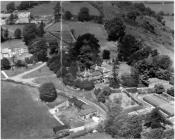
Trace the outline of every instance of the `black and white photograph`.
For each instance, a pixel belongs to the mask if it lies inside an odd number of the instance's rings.
[[[106,0],[72,1],[57,0],[37,1],[27,1],[23,0],[17,1],[10,1],[1,0],[1,52],[0,56],[1,62],[1,139],[174,139],[174,32],[174,0],[146,0],[110,1]]]

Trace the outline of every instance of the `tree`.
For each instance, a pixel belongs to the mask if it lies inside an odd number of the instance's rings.
[[[140,42],[136,40],[134,36],[130,35],[128,35],[124,36],[124,37],[118,46],[118,52],[119,50],[118,56],[119,60],[129,61],[127,60],[129,60],[131,55],[140,49],[142,45],[141,44]]]
[[[29,53],[33,54],[35,58],[37,58],[38,61],[43,61],[44,62],[48,60],[47,53],[48,46],[47,45],[45,39],[41,38],[39,38],[35,40],[28,46]]]
[[[108,50],[103,50],[103,59],[108,59],[109,61],[110,57],[110,51]]]
[[[26,24],[23,29],[23,33],[24,39],[25,44],[28,45],[32,42],[31,41],[37,37],[37,29],[36,24]]]
[[[7,4],[6,7],[8,13],[12,13],[15,9],[15,3],[13,2],[11,2]]]
[[[157,49],[153,49],[155,50],[152,50],[151,55],[152,57],[157,56],[159,55],[159,51],[158,53]]]
[[[57,97],[57,92],[53,83],[45,83],[43,84],[39,87],[40,97],[41,100],[47,102],[53,102]]]
[[[84,34],[78,37],[76,42],[75,45],[72,46],[69,51],[70,56],[72,60],[78,61],[81,66],[83,69],[87,68],[89,69],[92,65],[96,64],[98,59],[99,59],[99,53],[100,45],[97,43],[99,42],[95,37],[93,34],[87,33],[85,34]]]
[[[9,36],[9,32],[8,29],[5,29],[4,32],[4,36],[5,40],[7,40]]]
[[[90,20],[89,9],[85,7],[82,7],[80,10],[79,14],[78,15],[78,20],[83,22],[84,21],[89,21]]]
[[[172,86],[171,88],[167,90],[167,94],[168,94],[174,97],[174,88]]]
[[[145,126],[149,128],[150,126],[152,129],[159,128],[165,128],[163,127],[165,126],[161,125],[165,123],[165,121],[163,117],[157,108],[153,109],[150,113],[146,115],[144,127]]]
[[[145,47],[143,48],[138,50],[132,54],[131,55],[129,59],[128,60],[128,64],[131,65],[135,64],[137,61],[142,60],[146,58],[150,55],[151,51],[152,51],[150,47]]]
[[[14,35],[16,39],[20,39],[21,37],[21,31],[18,27],[15,31]]]
[[[37,33],[39,37],[43,37],[44,33],[45,33],[44,30],[44,25],[43,21],[42,21],[39,26],[38,28],[38,32]]]
[[[11,67],[10,61],[6,58],[2,58],[4,59],[1,59],[1,69],[4,70],[9,70]]]
[[[62,13],[60,14],[61,7],[61,3],[59,2],[57,2],[56,6],[54,8],[54,14],[55,22],[58,22],[60,19],[60,17]]]
[[[108,40],[110,41],[114,41],[121,40],[125,34],[125,29],[126,27],[120,18],[113,18],[115,19],[109,20],[107,21],[104,26],[108,34]]]
[[[163,139],[163,129],[161,128],[157,128],[155,129],[151,129],[150,131],[142,133],[142,138],[145,139]]]
[[[9,25],[14,24],[14,20],[15,18],[13,14],[11,14],[8,19],[7,22],[8,20],[8,24],[11,24]]]
[[[158,94],[163,94],[161,93],[165,92],[164,86],[161,84],[157,84],[153,87],[155,88],[155,92]]]
[[[26,65],[25,61],[19,60],[18,59],[16,63],[15,61],[15,66],[18,68],[23,67],[27,67],[27,63]]]
[[[120,85],[119,84],[120,82],[118,76],[118,70],[117,72],[118,66],[118,59],[116,59],[113,63],[113,76],[110,80],[109,86],[115,88],[119,88]]]
[[[71,12],[70,11],[66,11],[64,15],[64,17],[66,20],[70,20],[72,17],[73,16]]]
[[[159,55],[155,57],[154,57],[153,61],[155,61],[152,63],[156,63],[160,68],[165,69],[169,69],[171,67],[172,63],[172,62],[169,56],[167,55]]]

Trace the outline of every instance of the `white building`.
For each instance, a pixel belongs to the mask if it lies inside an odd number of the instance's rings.
[[[23,23],[30,23],[30,12],[18,12],[16,13],[18,17],[18,21],[17,19],[16,24]]]

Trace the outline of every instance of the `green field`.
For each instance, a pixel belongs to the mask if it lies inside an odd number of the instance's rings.
[[[30,87],[17,84],[15,84],[8,82],[2,82],[1,107],[1,138],[6,139],[32,139],[30,138],[36,139],[49,138],[53,136],[52,128],[55,126],[59,125],[57,121],[53,118],[50,115],[46,106],[42,103],[37,101],[38,95],[38,91],[35,89]]]

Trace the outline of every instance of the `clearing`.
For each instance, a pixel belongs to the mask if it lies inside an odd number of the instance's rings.
[[[47,107],[42,103],[37,100],[39,94],[37,89],[22,85],[16,84],[9,82],[2,82],[1,109],[1,135],[3,139],[26,139],[49,138],[53,136],[53,133],[52,128],[58,125],[60,125],[49,113]]]

